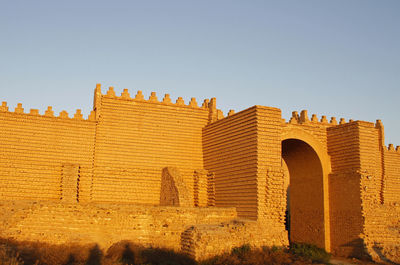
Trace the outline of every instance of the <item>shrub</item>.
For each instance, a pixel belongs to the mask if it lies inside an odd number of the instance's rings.
[[[171,250],[158,248],[146,248],[128,241],[121,241],[111,246],[105,253],[95,244],[81,245],[68,244],[61,245],[57,245],[35,242],[29,242],[0,239],[0,265],[80,265],[134,265],[138,264],[145,265],[196,265],[197,263],[192,259],[184,254],[175,252]]]
[[[251,251],[251,246],[249,244],[245,244],[239,247],[236,247],[232,248],[231,253],[231,255],[242,256],[243,256],[247,253]]]
[[[290,248],[271,246],[273,247],[253,248],[248,244],[233,248],[230,252],[208,259],[198,263],[184,254],[175,252],[171,250],[159,248],[149,248],[127,241],[121,241],[111,246],[105,253],[96,245],[73,245],[75,244],[56,245],[34,242],[19,242],[11,240],[5,240],[0,238],[0,265],[92,265],[134,265],[138,264],[147,265],[223,265],[227,264],[236,265],[262,265],[266,264],[287,265],[292,264],[297,265],[312,264],[312,262],[327,263],[331,255],[324,250],[312,245],[297,243],[291,244]]]
[[[5,244],[0,244],[0,265],[23,265],[23,261],[20,259],[19,255],[16,251]]]
[[[326,252],[325,250],[314,245],[306,243],[291,243],[289,252],[297,256],[303,257],[307,259],[309,259],[314,262],[329,264],[329,261],[331,257],[331,254]]]
[[[5,245],[8,249],[12,249],[14,253],[18,253],[18,257],[20,264],[29,265],[33,264],[50,265],[73,265],[84,264],[90,259],[91,251],[97,246],[89,245],[83,245],[85,246],[71,244],[67,245],[53,245],[44,243],[36,242],[31,242],[19,241],[0,239],[0,245]]]
[[[248,245],[244,245],[240,247],[233,248],[231,252],[227,253],[205,260],[200,263],[202,265],[224,265],[228,264],[233,265],[262,265],[266,264],[287,265],[292,264],[296,265],[311,264],[311,261],[301,257],[298,257],[289,252],[288,252],[286,248],[274,247],[264,247],[260,249],[253,249]]]
[[[171,250],[159,248],[146,248],[142,246],[132,243],[128,241],[121,241],[111,246],[107,251],[105,258],[105,264],[132,264],[161,265],[195,265],[196,263],[194,260],[183,254],[175,252]]]

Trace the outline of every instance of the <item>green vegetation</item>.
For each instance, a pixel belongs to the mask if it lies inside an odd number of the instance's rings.
[[[10,240],[0,240],[0,265],[80,265],[134,265],[138,264],[147,265],[198,265],[195,261],[189,257],[183,254],[175,252],[171,250],[158,248],[148,248],[125,241],[119,242],[111,246],[108,250],[104,252],[96,245],[52,245],[44,243],[32,242],[18,242]]]
[[[236,247],[232,248],[231,253],[231,255],[235,255],[239,257],[243,257],[251,251],[251,246],[249,244],[245,244],[239,247]]]
[[[328,264],[330,255],[323,250],[312,245],[306,244],[291,244],[290,248],[278,247],[273,247],[253,248],[248,244],[233,248],[230,253],[226,253],[200,262],[198,263],[191,258],[183,254],[174,252],[170,250],[158,248],[146,248],[128,241],[121,241],[111,246],[108,250],[104,252],[96,245],[51,245],[43,243],[31,242],[20,242],[9,240],[0,239],[0,265],[100,265],[121,265],[130,264],[134,265],[138,264],[147,265],[227,265],[225,264],[238,265],[291,264],[297,265],[317,263],[321,263]]]
[[[328,264],[331,257],[331,254],[328,253],[323,249],[311,244],[303,243],[291,243],[289,250],[290,252],[291,253],[297,256],[300,256],[304,258],[312,260],[314,262],[323,263]]]
[[[311,264],[314,262],[310,258],[296,255],[291,253],[289,249],[282,247],[278,247],[274,246],[270,247],[256,248],[253,249],[247,244],[240,247],[236,247],[232,249],[231,253],[226,253],[201,262],[201,265],[224,265],[228,264],[235,265],[263,265],[268,264],[287,265],[292,264],[296,265]]]
[[[17,253],[12,249],[11,249],[4,245],[0,245],[0,265],[18,265],[23,264],[21,259],[19,258],[19,254]]]

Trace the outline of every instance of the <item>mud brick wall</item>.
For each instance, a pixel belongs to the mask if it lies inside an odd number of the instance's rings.
[[[85,201],[90,200],[93,168],[93,161],[95,126],[95,122],[91,120],[83,120],[79,110],[73,117],[68,117],[68,113],[62,112],[56,118],[50,106],[44,115],[40,115],[38,110],[32,109],[29,113],[25,113],[20,103],[14,112],[10,112],[4,101],[0,111],[0,199],[5,200],[15,199],[60,200],[63,190],[63,166],[67,164],[74,164],[79,168],[71,178],[72,186],[67,189],[75,191],[74,195],[75,200]]]
[[[361,173],[361,187],[362,209],[363,217],[364,221],[363,226],[363,231],[361,235],[366,252],[377,262],[385,261],[387,262],[400,263],[400,248],[399,244],[400,240],[400,205],[398,202],[400,198],[399,194],[389,197],[390,199],[386,200],[384,196],[384,203],[377,202],[377,197],[379,198],[379,193],[377,196],[374,182],[375,176],[366,172]],[[390,175],[385,177],[390,179]]]
[[[116,96],[112,88],[105,95],[100,95],[95,101],[95,108],[98,115],[98,124],[96,130],[95,166],[93,188],[93,200],[104,202],[130,202],[135,203],[158,204],[160,199],[160,192],[162,169],[168,166],[178,168],[189,190],[193,193],[193,178],[194,170],[203,169],[202,128],[208,123],[209,113],[207,102],[200,108],[193,98],[189,104],[183,102],[182,98],[178,99],[176,103],[172,103],[168,95],[161,100],[153,93],[147,101],[139,91],[136,97],[131,98],[128,92],[124,91],[120,97]]]
[[[266,246],[282,246],[287,245],[287,234],[283,232],[279,234],[275,233],[269,229],[265,229],[264,224],[259,222],[246,220],[234,220],[229,222],[224,222],[218,225],[206,224],[193,225],[182,233],[182,251],[198,260],[206,259],[218,255],[231,252],[232,248],[249,244],[253,247],[260,248]]]
[[[379,123],[373,128],[365,123],[360,128],[361,135],[360,147],[363,151],[361,157],[366,162],[362,163],[361,182],[361,190],[362,208],[364,220],[363,231],[362,236],[365,248],[375,261],[387,261],[396,263],[400,263],[400,248],[399,244],[400,240],[400,188],[399,179],[400,157],[399,146],[396,150],[392,144],[387,147],[383,145],[383,126]]]
[[[258,161],[257,165],[258,201],[258,217],[260,222],[273,231],[277,233],[286,232],[284,228],[286,204],[286,188],[284,184],[284,175],[282,167],[282,160],[281,137],[283,122],[280,109],[270,107],[256,106],[257,114],[257,138],[258,142],[257,147]]]
[[[257,126],[256,107],[252,107],[206,126],[203,132],[204,164],[205,169],[215,174],[215,181],[216,207],[237,207],[238,216],[253,219],[257,219]]]
[[[400,264],[400,248],[399,244],[400,240],[400,205],[369,205],[365,217],[364,231],[362,236],[366,250],[373,259],[378,262],[384,261],[396,264]]]
[[[290,128],[296,128],[305,131],[310,134],[314,137],[325,147],[327,147],[327,128],[337,125],[336,117],[332,117],[328,123],[326,116],[322,116],[320,120],[314,113],[310,119],[307,110],[302,110],[299,115],[297,111],[292,111],[292,116],[288,122],[284,125]]]
[[[328,145],[332,163],[332,173],[330,177],[331,234],[334,253],[341,255],[362,256],[366,254],[365,250],[378,261],[377,248],[389,252],[395,252],[392,245],[399,239],[400,229],[399,221],[400,219],[398,207],[396,203],[400,196],[396,191],[397,187],[396,178],[396,168],[400,167],[396,159],[397,153],[393,146],[389,147],[390,151],[383,145],[383,134],[380,122],[376,124],[358,121],[329,128],[328,133]],[[393,179],[395,183],[390,183]]]
[[[330,220],[331,240],[331,248],[333,253],[340,255],[359,255],[362,250],[362,244],[358,236],[362,233],[362,228],[363,222],[361,210],[360,177],[360,162],[359,133],[357,121],[350,123],[328,128],[328,152],[331,158],[331,162],[332,172],[329,177]]]
[[[207,237],[226,230],[219,240],[233,245],[248,239],[281,245],[288,243],[285,227],[286,189],[289,184],[289,166],[293,177],[300,176],[292,182],[293,187],[318,171],[305,164],[311,161],[304,154],[316,153],[313,165],[321,164],[323,172],[314,175],[323,179],[321,189],[321,179],[308,180],[305,197],[321,200],[321,196],[314,196],[311,189],[323,191],[324,236],[325,246],[338,255],[361,256],[367,252],[377,260],[383,255],[393,262],[399,252],[400,218],[399,214],[400,194],[400,147],[384,146],[384,130],[381,122],[373,123],[332,118],[308,116],[307,111],[295,112],[287,123],[281,118],[281,110],[272,107],[255,106],[237,113],[230,111],[226,119],[216,107],[216,99],[206,100],[200,107],[193,97],[187,104],[181,97],[172,102],[168,94],[159,100],[154,92],[146,100],[140,91],[132,97],[126,89],[118,97],[112,87],[103,95],[99,85],[95,89],[94,109],[86,121],[79,110],[71,117],[64,111],[55,116],[50,106],[43,115],[33,108],[27,114],[20,103],[12,112],[4,101],[0,107],[0,200],[7,215],[0,215],[0,228],[4,236],[17,237],[21,239],[55,242],[77,240],[109,243],[124,239],[126,234],[146,244],[167,241],[163,246],[177,248],[184,241],[190,245],[190,232],[182,242],[179,235],[190,223],[197,226],[195,230]],[[159,208],[151,206],[160,204],[162,172],[167,167],[176,168],[180,175],[178,191],[187,187],[182,208]],[[213,209],[190,209],[186,206],[214,206],[221,207],[237,207],[238,216],[257,221],[257,228],[242,228],[247,231],[243,236],[232,230],[232,226],[206,226],[214,222],[227,221],[235,217],[235,210]],[[317,207],[300,199],[298,204],[290,204],[299,211]],[[14,205],[20,200],[41,200],[49,203],[29,203]],[[303,226],[311,221],[296,225],[298,230],[304,230]],[[206,241],[201,241],[202,251],[207,251]],[[147,204],[146,208],[139,206],[135,207],[128,203]],[[213,248],[218,252],[219,241],[215,239]],[[312,229],[318,232],[322,227],[314,225]],[[87,202],[100,203],[105,206],[91,205]],[[285,162],[281,157],[292,158]],[[90,229],[86,235],[80,232]],[[231,234],[234,239],[228,241]]]
[[[383,199],[385,203],[392,204],[396,204],[400,205],[400,147],[397,147],[397,149],[394,149],[393,145],[389,145],[389,147],[387,150],[384,146],[384,174],[385,174],[383,182]]]
[[[283,184],[283,172],[281,168],[281,130],[282,124],[281,111],[276,108],[255,106],[208,125],[204,130],[204,138],[203,142],[205,169],[215,173],[216,201],[216,206],[236,206],[239,216],[255,220],[263,221],[271,230],[276,228],[279,233],[284,229],[285,196]]]
[[[384,165],[382,160],[383,158],[382,154],[383,148],[382,149],[379,133],[379,131],[373,123],[358,121],[359,139],[360,161],[360,168],[362,173],[371,176],[369,187],[368,186],[366,190],[363,186],[363,191],[369,193],[369,199],[372,199],[371,203],[383,202],[382,194],[383,170]]]
[[[127,240],[150,247],[161,247],[173,249],[177,251],[181,251],[181,236],[184,231],[191,226],[199,224],[216,224],[229,221],[236,217],[236,212],[234,208],[206,208],[143,206],[130,204],[122,204],[62,203],[57,202],[1,201],[0,206],[2,213],[0,217],[0,237],[6,238],[11,237],[20,241],[38,241],[53,244],[60,244],[79,243],[83,244],[96,243],[102,248],[108,249],[112,244],[123,240]]]

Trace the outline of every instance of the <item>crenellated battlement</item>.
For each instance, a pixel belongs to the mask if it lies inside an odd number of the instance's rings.
[[[101,84],[97,84],[95,90],[94,101],[94,105],[93,109],[86,119],[84,118],[81,110],[77,109],[75,113],[71,115],[67,111],[63,110],[56,116],[51,105],[41,114],[39,109],[31,109],[27,113],[20,102],[12,112],[6,102],[2,102],[0,108],[0,112],[5,112],[25,115],[47,117],[70,120],[78,120],[82,121],[86,120],[90,121],[94,121],[98,120],[99,110],[102,98],[109,98],[121,100],[143,102],[145,103],[156,104],[195,109],[200,110],[204,110],[210,112],[210,118],[214,121],[224,118],[224,115],[222,111],[216,108],[215,103],[215,98],[211,99],[204,99],[200,106],[195,98],[193,96],[187,104],[182,97],[179,97],[173,102],[169,94],[165,94],[161,101],[157,96],[155,91],[151,93],[147,100],[140,89],[137,91],[134,97],[129,93],[128,89],[123,89],[121,95],[117,96],[113,86],[109,87],[106,93],[102,93],[101,88]],[[235,111],[230,110],[227,116],[233,115]]]
[[[319,120],[317,114],[312,114],[311,119],[309,119],[307,110],[302,110],[299,115],[298,111],[293,111],[291,117],[287,123],[290,124],[307,124],[311,125],[316,124],[321,125],[332,126],[341,125],[354,122],[353,118],[348,120],[350,121],[346,122],[345,118],[340,118],[339,122],[338,122],[336,117],[331,117],[329,121],[328,120],[326,115],[322,115],[320,119]]]
[[[91,121],[95,120],[95,115],[93,110],[89,115],[87,119],[84,119],[82,114],[81,109],[77,109],[73,117],[69,117],[69,116],[68,112],[64,110],[60,112],[58,116],[55,116],[54,113],[52,106],[48,106],[47,110],[45,110],[44,114],[40,114],[39,109],[30,109],[29,113],[25,112],[25,110],[22,105],[22,103],[18,103],[14,110],[15,111],[9,111],[9,107],[7,106],[7,102],[3,101],[1,106],[0,107],[0,112],[5,112],[9,113],[25,115],[34,116],[48,117],[60,119],[77,120],[87,120]]]
[[[96,84],[96,93],[100,93],[101,97],[119,99],[119,100],[136,101],[156,104],[171,105],[171,106],[184,107],[196,109],[202,109],[207,110],[211,107],[209,106],[210,100],[205,98],[203,102],[200,107],[197,102],[196,98],[192,97],[187,105],[182,97],[178,97],[175,101],[175,103],[170,99],[170,94],[165,94],[162,100],[157,97],[156,92],[151,92],[151,93],[148,99],[146,99],[141,90],[138,90],[135,96],[133,98],[127,89],[124,89],[120,96],[117,96],[115,92],[114,87],[110,86],[105,94],[101,94],[101,84]]]
[[[136,102],[154,104],[168,106],[187,108],[209,112],[209,123],[211,123],[224,118],[225,116],[222,110],[216,108],[216,98],[204,99],[200,106],[195,98],[193,96],[187,104],[185,101],[182,97],[178,97],[175,102],[170,98],[170,94],[165,94],[162,100],[160,100],[155,92],[151,92],[147,100],[140,89],[133,98],[127,89],[124,89],[120,96],[117,96],[113,86],[110,86],[104,95],[101,91],[101,84],[97,84],[95,90],[94,109],[95,113],[94,115],[98,118],[98,110],[99,110],[102,98],[107,99],[113,99]],[[230,116],[234,114],[234,110],[230,110],[227,116]]]
[[[331,127],[351,124],[356,123],[359,125],[367,127],[372,127],[376,128],[379,132],[379,140],[383,149],[387,151],[396,152],[400,152],[400,148],[398,145],[396,148],[391,144],[388,146],[385,145],[384,132],[384,127],[382,121],[378,119],[375,123],[364,121],[349,119],[347,122],[345,118],[340,118],[338,123],[337,117],[331,117],[328,122],[327,116],[324,115],[323,114],[319,120],[317,114],[312,114],[311,119],[308,116],[307,110],[302,110],[299,115],[299,111],[293,111],[291,117],[287,123],[284,118],[283,123],[295,125],[310,125],[308,126],[316,125],[320,126],[321,125],[328,127]]]
[[[400,146],[393,147],[395,146],[392,144],[387,145],[389,146],[384,146],[384,149],[389,152],[395,153],[399,153],[400,155]]]

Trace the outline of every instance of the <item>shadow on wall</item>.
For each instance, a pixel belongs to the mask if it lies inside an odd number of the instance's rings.
[[[321,160],[315,150],[307,143],[301,140],[295,139],[287,139],[282,141],[282,165],[289,176],[287,192],[287,197],[286,228],[290,236],[289,238],[290,242],[303,242],[316,245],[321,248],[326,248],[325,215],[323,175],[323,170]]]
[[[286,189],[286,203],[285,220],[285,228],[288,234],[288,238],[290,241],[290,188],[289,185]]]
[[[340,247],[344,247],[347,249],[349,249],[348,256],[362,259],[371,259],[371,258],[366,252],[364,249],[364,243],[362,239],[360,238],[358,238],[340,246]]]
[[[372,248],[376,255],[378,255],[380,259],[381,260],[388,263],[393,264],[400,264],[398,263],[397,263],[391,260],[384,254],[382,250],[383,250],[382,248],[375,244],[374,245]]]
[[[161,185],[160,200],[160,206],[184,206],[188,207],[192,206],[191,203],[189,191],[185,184],[181,175],[178,169],[174,167],[165,167],[162,171]]]
[[[380,261],[391,264],[400,264],[396,262],[387,257],[384,253],[383,248],[379,246],[375,243],[371,248],[366,249],[364,244],[363,239],[359,238],[351,241],[346,244],[345,244],[340,247],[345,247],[351,249],[351,252],[349,253],[349,257],[353,257],[358,258],[364,260],[373,260],[378,261],[371,257],[371,255],[379,257]],[[375,252],[373,253],[367,253],[371,251]]]
[[[98,245],[97,244],[90,250],[88,259],[85,265],[100,265],[102,264],[102,260],[103,254]]]

